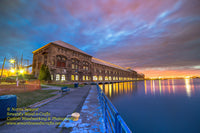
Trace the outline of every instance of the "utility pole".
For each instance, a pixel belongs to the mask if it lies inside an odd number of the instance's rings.
[[[4,66],[5,65],[6,57],[4,57],[4,61],[2,67],[1,75],[0,80],[0,84],[2,79]]]

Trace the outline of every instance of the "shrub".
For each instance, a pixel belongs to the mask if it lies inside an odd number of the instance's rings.
[[[39,76],[38,79],[41,80],[46,80],[44,81],[50,80],[50,73],[48,67],[49,66],[47,66],[44,64],[43,64],[40,70]]]

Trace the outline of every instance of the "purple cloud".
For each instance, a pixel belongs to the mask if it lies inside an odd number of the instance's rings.
[[[25,57],[32,60],[32,51],[52,41],[62,40],[71,44],[94,56],[126,67],[139,68],[169,68],[180,67],[189,68],[187,67],[198,69],[194,66],[199,66],[200,54],[198,54],[200,50],[200,14],[200,2],[197,0],[192,0],[188,1],[184,0],[164,0],[166,1],[154,0],[149,1],[137,0],[132,1],[130,0],[86,0],[62,0],[58,1],[54,0],[50,2],[46,0],[42,1],[38,0],[32,1],[16,0],[11,2],[6,0],[0,0],[0,42],[0,63],[2,63],[2,58],[6,55],[9,57],[23,52]]]

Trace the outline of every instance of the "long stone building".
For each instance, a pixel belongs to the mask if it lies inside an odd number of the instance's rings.
[[[51,76],[51,80],[56,81],[60,81],[65,82],[72,81],[77,82],[77,81],[81,82],[81,81],[85,82],[96,81],[124,81],[133,80],[137,78],[137,72],[129,68],[125,68],[105,61],[95,58],[90,55],[71,45],[62,41],[54,41],[56,42],[51,42],[40,48],[34,51],[33,52],[33,58],[32,73],[37,77],[39,76],[39,72],[42,65],[43,64],[47,65],[49,69]]]

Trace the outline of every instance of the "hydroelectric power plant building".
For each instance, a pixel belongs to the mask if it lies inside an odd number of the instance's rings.
[[[134,80],[141,75],[137,74],[137,72],[128,68],[128,69],[108,62],[95,58],[90,55],[71,45],[62,41],[54,41],[56,42],[51,42],[40,48],[34,51],[33,52],[33,61],[32,70],[33,74],[37,77],[39,76],[40,69],[42,65],[43,64],[47,65],[49,69],[51,76],[51,80],[55,81],[70,82],[74,81],[75,82],[81,82],[102,81],[125,81]]]

